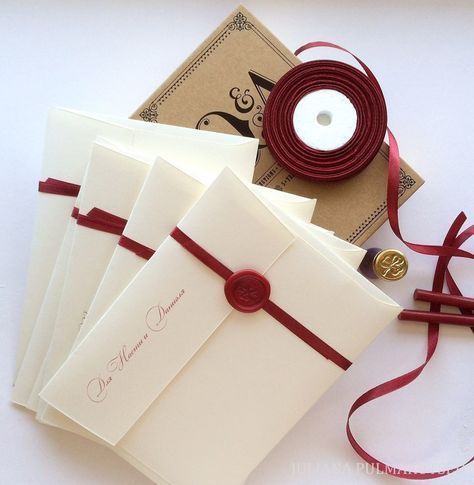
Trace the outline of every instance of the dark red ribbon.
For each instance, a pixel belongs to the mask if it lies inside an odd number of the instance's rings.
[[[328,175],[312,172],[311,164],[316,165],[322,163],[313,157],[320,154],[312,154],[312,158],[298,160],[297,155],[301,156],[300,150],[295,151],[296,158],[291,152],[294,134],[287,125],[292,119],[292,110],[303,94],[324,87],[340,91],[339,84],[347,82],[344,78],[353,72],[351,66],[344,68],[338,64],[333,71],[334,77],[323,87],[312,83],[312,90],[300,76],[300,72],[309,72],[317,68],[319,61],[314,61],[304,68],[297,66],[284,76],[281,91],[278,81],[269,98],[269,102],[276,103],[277,107],[270,104],[271,111],[267,114],[268,102],[266,107],[264,121],[265,139],[276,159],[291,172],[313,180],[337,180],[351,176],[363,167],[363,163],[359,160],[352,169],[343,162],[340,167],[342,172]],[[463,296],[448,269],[448,263],[453,256],[474,259],[474,254],[460,249],[461,245],[474,234],[474,225],[457,235],[466,220],[464,213],[459,214],[450,228],[442,245],[431,245],[408,242],[403,237],[399,226],[398,207],[398,192],[400,173],[400,160],[397,141],[387,126],[389,153],[387,189],[387,210],[390,226],[397,237],[408,247],[418,253],[437,256],[438,260],[433,280],[433,291],[442,292],[445,280],[451,294]],[[434,354],[439,338],[439,323],[428,323],[428,347],[425,362],[414,370],[375,387],[358,398],[349,411],[346,427],[347,436],[354,450],[366,461],[379,470],[397,477],[417,480],[437,478],[448,475],[474,461],[474,456],[461,466],[443,471],[421,473],[403,470],[386,464],[371,455],[360,446],[354,437],[350,428],[350,419],[354,412],[366,403],[402,388],[414,381],[422,372]],[[311,42],[298,49],[295,55],[314,47],[331,47],[349,53],[360,63],[377,94],[377,98],[383,99],[382,91],[374,75],[362,61],[344,48],[328,42]],[[295,75],[295,82],[305,83],[304,91],[300,91],[297,97],[292,93],[290,85],[293,71]],[[293,96],[290,104],[284,100],[289,111],[280,110],[278,104],[282,102],[280,94],[285,90]],[[376,134],[380,131],[380,118],[367,119]],[[329,156],[337,155],[330,168],[340,163],[339,157],[344,150],[340,150],[338,154],[334,151],[327,152]],[[439,303],[430,303],[430,312],[439,312],[441,307]],[[281,146],[285,141],[282,135],[290,138],[290,148]],[[472,310],[460,309],[463,314],[472,315]],[[279,128],[275,123],[284,123],[280,133]],[[354,97],[348,96],[355,105]],[[361,112],[356,108],[359,117]]]
[[[79,212],[79,208],[74,206],[71,213],[71,217],[72,217],[76,219],[78,218]]]
[[[39,192],[66,196],[77,197],[80,189],[80,185],[52,178],[48,178],[44,181],[39,181],[38,188]]]
[[[155,252],[154,250],[131,239],[124,235],[122,235],[119,240],[118,245],[133,252],[138,256],[148,260],[152,257]]]
[[[82,214],[78,213],[77,218],[77,224],[83,226],[97,230],[117,235],[121,235],[128,220],[125,219],[95,207],[86,214]]]
[[[265,311],[281,324],[328,360],[330,360],[344,370],[347,370],[351,364],[351,362],[292,317],[281,308],[269,299],[262,308]],[[209,253],[177,227],[170,234],[178,243],[210,269],[227,281],[234,273],[222,263]]]

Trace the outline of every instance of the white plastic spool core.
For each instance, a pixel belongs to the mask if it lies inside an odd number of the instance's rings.
[[[303,143],[315,149],[326,151],[337,149],[347,143],[355,132],[357,121],[357,113],[351,101],[343,94],[335,90],[323,89],[306,94],[297,104],[293,115],[293,124],[296,133]]]

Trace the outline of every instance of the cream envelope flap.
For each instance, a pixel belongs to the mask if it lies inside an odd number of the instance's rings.
[[[323,390],[343,371],[321,356],[264,312],[260,311],[250,316],[233,310],[223,295],[223,280],[172,239],[168,237],[155,254],[119,298],[71,355],[40,395],[43,399],[96,435],[114,445],[130,430],[140,417],[146,419],[146,409],[159,405],[158,396],[168,387],[173,389],[173,381],[179,373],[192,368],[195,360],[206,359],[206,342],[223,322],[234,321],[238,328],[255,320],[270,323],[285,335],[289,346],[296,345],[305,356],[310,350],[311,358],[326,370],[321,379]],[[292,232],[229,170],[225,170],[179,224],[180,229],[232,271],[251,268],[267,276],[272,285],[271,299],[326,342],[349,359],[354,359],[382,327],[398,313],[400,307],[347,264],[330,261]],[[345,304],[335,304],[342,293]]]

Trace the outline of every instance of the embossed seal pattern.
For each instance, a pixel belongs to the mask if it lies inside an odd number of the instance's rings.
[[[262,308],[268,300],[270,295],[270,284],[264,276],[253,270],[243,270],[235,273],[227,280],[224,289],[225,295],[230,305],[237,310],[243,312],[248,313],[255,312]]]
[[[373,264],[375,273],[381,278],[392,281],[398,280],[404,277],[408,270],[408,261],[403,253],[394,249],[387,249],[379,252],[375,258]]]

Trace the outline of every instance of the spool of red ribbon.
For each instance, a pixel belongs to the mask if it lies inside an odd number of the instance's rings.
[[[332,60],[317,60],[302,63],[289,71],[276,83],[269,96],[265,107],[263,135],[275,160],[294,175],[314,181],[334,181],[344,179],[354,175],[362,170],[372,161],[382,145],[387,128],[387,109],[382,91],[377,81],[368,68],[361,62],[362,67],[366,70],[366,74],[351,65]],[[294,122],[295,110],[300,102],[311,93],[325,90],[342,94],[354,107],[357,118],[354,132],[348,141],[337,148],[326,150],[314,148],[303,141],[298,134]],[[322,137],[326,136],[331,127],[327,126],[321,133]],[[300,49],[298,53],[308,48],[321,43],[314,43]],[[314,122],[316,127],[318,113],[314,113]],[[323,112],[328,116],[331,124],[331,112]]]

